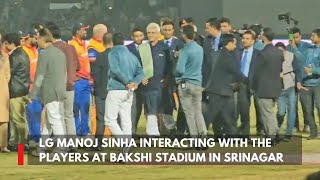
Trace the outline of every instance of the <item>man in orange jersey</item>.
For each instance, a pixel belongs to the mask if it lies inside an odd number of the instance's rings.
[[[100,53],[104,52],[106,48],[105,47],[103,43],[103,37],[106,32],[107,34],[108,29],[107,28],[104,24],[98,24],[93,27],[93,36],[90,40],[88,46],[88,54],[90,63],[91,71],[91,75],[92,77],[93,68],[94,64],[99,53]],[[96,105],[91,106],[90,111],[90,116],[91,118],[89,120],[91,125],[91,133],[94,134],[98,128],[97,126],[96,111],[96,106],[98,105],[94,104]],[[95,99],[94,101],[92,97],[92,103],[93,105],[96,100]],[[92,80],[89,82],[94,83],[93,80],[93,79],[89,79]],[[96,95],[94,94],[93,94],[94,96]]]
[[[85,40],[89,26],[86,26],[81,23],[77,23],[73,25],[72,31],[73,37],[69,44],[75,47],[78,57],[80,64],[80,70],[76,73],[79,80],[75,82],[74,91],[75,95],[74,96],[74,113],[76,128],[76,132],[78,136],[86,136],[90,134],[89,127],[89,112],[90,102],[91,86],[89,82],[90,76],[90,66],[88,54],[88,51],[85,44]]]
[[[30,62],[30,92],[32,89],[34,80],[37,66],[38,59],[37,38],[38,33],[37,32],[34,28],[30,28],[32,29],[27,30],[25,35],[21,37],[21,39],[24,43],[22,46],[23,50],[25,51],[29,58]],[[26,114],[29,126],[30,140],[32,140],[36,142],[38,142],[40,136],[41,116],[42,109],[43,107],[38,98],[37,97],[32,103],[28,104],[26,108]]]
[[[90,64],[91,70],[92,68],[92,63],[95,62],[96,58],[98,54],[103,52],[105,51],[105,47],[103,44],[103,36],[108,30],[106,26],[102,24],[98,24],[93,27],[93,36],[90,40],[88,46],[88,53]]]

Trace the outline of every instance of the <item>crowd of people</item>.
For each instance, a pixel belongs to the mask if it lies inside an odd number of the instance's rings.
[[[197,27],[192,18],[184,18],[179,23],[182,37],[174,37],[176,29],[174,23],[168,18],[162,18],[160,24],[150,23],[145,29],[133,28],[131,35],[133,42],[124,46],[125,35],[121,33],[109,33],[106,25],[98,24],[93,27],[93,35],[88,44],[85,42],[87,31],[92,28],[82,23],[73,24],[72,31],[73,38],[67,42],[61,41],[61,28],[56,24],[51,22],[17,33],[13,32],[1,35],[0,82],[0,145],[2,153],[16,150],[17,144],[23,144],[27,146],[29,141],[38,142],[40,137],[51,136],[63,136],[67,135],[84,137],[94,135],[101,141],[107,129],[116,137],[138,135],[137,128],[143,110],[146,120],[146,135],[154,137],[164,135],[173,136],[206,137],[211,126],[216,137],[248,137],[255,133],[250,131],[251,118],[250,113],[251,100],[253,99],[256,114],[256,134],[272,138],[274,146],[279,142],[279,130],[287,113],[287,127],[283,141],[290,141],[295,127],[300,132],[297,106],[299,97],[303,109],[304,131],[310,130],[309,140],[317,139],[318,132],[314,116],[314,106],[320,111],[320,29],[315,29],[311,35],[312,44],[301,41],[301,31],[297,28],[292,29],[293,38],[286,47],[283,43],[272,44],[276,34],[268,27],[261,29],[254,25],[240,35],[235,33],[228,18],[209,18],[205,24],[207,36],[197,34]],[[89,123],[91,108],[95,109],[96,126],[90,128]],[[173,114],[175,110],[179,113],[176,121]],[[276,102],[278,112],[273,112]],[[166,131],[161,131],[162,126]]]

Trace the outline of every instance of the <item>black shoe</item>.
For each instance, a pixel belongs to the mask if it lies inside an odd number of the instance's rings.
[[[13,146],[9,145],[8,148],[11,152],[17,152],[18,150],[18,149],[17,145],[11,145]]]
[[[285,142],[290,142],[291,140],[291,136],[285,136],[283,140]]]
[[[317,135],[311,135],[306,139],[308,140],[312,140],[317,139]]]
[[[102,147],[96,147],[98,148],[94,148],[94,151],[102,151]]]
[[[265,135],[264,130],[257,130],[257,136],[264,136]]]

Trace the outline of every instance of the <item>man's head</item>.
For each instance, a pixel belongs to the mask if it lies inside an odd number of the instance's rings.
[[[179,27],[182,29],[183,26],[189,25],[193,25],[194,24],[194,20],[190,17],[186,18],[184,18],[179,21]]]
[[[187,42],[193,40],[194,40],[195,34],[194,27],[191,25],[185,25],[187,26],[183,26],[182,31],[182,37],[185,42]]]
[[[320,44],[320,28],[316,28],[318,29],[313,30],[311,36],[311,40],[313,44],[318,45]]]
[[[171,21],[165,21],[162,25],[162,32],[164,36],[165,39],[169,39],[173,37],[174,33],[174,23]]]
[[[29,33],[27,34],[29,35],[25,38],[24,39],[24,44],[27,45],[34,47],[38,46],[37,45],[37,42],[38,32],[35,28],[31,28],[25,32]]]
[[[48,29],[46,28],[42,28],[44,29],[39,30],[38,41],[38,46],[43,49],[47,47],[48,45],[52,43],[53,39],[52,35]]]
[[[216,18],[211,18],[207,20],[206,23],[206,31],[208,35],[215,37],[217,37],[220,32],[220,21]]]
[[[227,34],[231,32],[232,28],[230,19],[226,18],[221,18],[223,19],[220,19],[221,32],[224,34]]]
[[[138,28],[134,28],[132,31],[131,38],[133,39],[134,43],[138,45],[142,44],[142,43],[144,39],[144,33],[142,29]]]
[[[162,17],[160,20],[160,27],[162,28],[163,27],[163,23],[169,21],[173,21],[168,17]]]
[[[111,33],[107,32],[103,35],[103,40],[102,38],[104,46],[108,48],[113,46],[113,40],[112,42],[113,37]]]
[[[285,47],[284,43],[280,42],[278,42],[274,45],[283,52],[286,51],[286,45]]]
[[[107,28],[104,24],[98,24],[94,26],[93,29],[93,37],[99,40],[102,40],[105,33],[107,33],[108,29]]]
[[[148,38],[149,41],[152,42],[157,41],[160,34],[160,26],[158,24],[154,23],[150,23],[147,27],[146,29]]]
[[[300,44],[302,38],[301,31],[299,28],[295,27],[296,28],[292,28],[293,39],[295,43],[296,44]]]
[[[236,43],[237,43],[235,38],[234,35],[230,34],[223,34],[221,37],[221,45],[230,51],[234,51],[236,48]]]
[[[246,31],[242,36],[242,41],[243,47],[247,49],[253,46],[255,42],[255,38],[256,36],[254,32],[250,30]]]
[[[88,30],[90,26],[85,26],[85,25],[81,23],[77,23],[73,25],[72,32],[73,36],[79,38],[77,39],[83,40],[85,39],[87,34],[87,30]]]
[[[61,33],[60,29],[56,24],[52,22],[48,22],[45,26],[50,32],[51,33],[54,40],[61,39]]]
[[[123,37],[122,33],[115,33],[114,35],[113,33],[112,40],[114,46],[119,45],[124,45],[124,35]]]
[[[2,41],[3,41],[4,46],[9,52],[13,50],[18,46],[20,46],[20,37],[18,33],[7,33],[9,34],[5,34],[5,36],[4,36]]]
[[[275,36],[275,34],[272,29],[267,27],[268,28],[263,28],[261,36],[261,39],[264,44],[268,44],[271,43]]]
[[[258,24],[252,24],[249,28],[249,30],[252,30],[255,34],[256,36],[255,37],[256,39],[260,38],[261,31],[262,27],[262,25]]]
[[[23,31],[18,31],[18,33],[20,36],[20,45],[22,46],[26,45],[26,39],[30,38],[29,37],[29,34]]]

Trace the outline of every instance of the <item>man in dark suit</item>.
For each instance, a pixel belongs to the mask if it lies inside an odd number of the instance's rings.
[[[136,133],[138,123],[141,115],[143,102],[143,98],[141,90],[141,84],[137,90],[135,90],[135,96],[133,97],[132,112],[131,110],[132,118],[132,132],[134,136]],[[131,53],[133,53],[138,59],[141,65],[142,65],[141,59],[138,48],[142,43],[144,39],[144,34],[143,30],[138,28],[134,28],[132,31],[131,37],[133,40],[133,42],[131,44],[127,45],[127,47]]]
[[[176,94],[175,77],[175,72],[177,61],[177,59],[176,52],[181,50],[182,49],[184,44],[181,40],[176,38],[174,35],[174,23],[171,21],[164,21],[162,25],[162,32],[165,38],[161,41],[168,46],[170,53],[169,70],[168,79],[164,82],[162,92],[162,97],[161,101],[160,110],[161,114],[159,114],[160,124],[165,126],[166,130],[169,131],[169,134],[173,134],[175,130],[175,122],[173,118],[173,110],[176,109],[176,103],[174,98],[174,94]],[[161,127],[160,125],[160,129],[161,131]]]
[[[96,112],[97,119],[96,138],[98,138],[99,143],[99,147],[97,147],[97,150],[101,151],[102,140],[103,134],[104,136],[105,124],[104,118],[105,112],[105,102],[107,95],[107,86],[108,82],[109,68],[108,55],[113,45],[112,40],[112,34],[110,33],[105,33],[103,37],[103,43],[106,48],[106,50],[98,54],[96,60],[92,65],[92,76],[94,80],[93,95],[94,93],[95,99],[96,108],[97,114]]]
[[[236,135],[237,133],[236,121],[233,116],[234,110],[234,102],[233,93],[238,89],[238,84],[241,80],[242,76],[239,68],[240,64],[236,59],[235,48],[236,50],[236,41],[235,37],[231,34],[225,34],[221,36],[221,44],[223,47],[220,51],[217,60],[216,64],[212,71],[210,75],[209,81],[206,87],[206,91],[209,95],[209,107],[210,111],[207,113],[207,117],[212,121],[214,130],[215,136],[220,137],[224,134],[228,136]]]
[[[279,97],[282,90],[282,87],[280,75],[282,67],[283,58],[280,50],[273,45],[272,41],[275,35],[271,28],[264,28],[261,36],[262,40],[265,45],[264,49],[260,52],[254,65],[252,80],[250,84],[256,97],[260,114],[260,117],[264,127],[265,135],[269,137],[273,138],[273,143],[276,143],[275,138],[278,132],[278,126],[276,116],[273,110],[275,100]]]
[[[242,82],[240,84],[238,95],[238,105],[241,122],[241,125],[239,129],[239,133],[244,136],[249,136],[250,132],[250,108],[252,92],[249,86],[249,82],[253,81],[252,80],[253,70],[253,65],[255,62],[257,58],[257,56],[259,52],[258,50],[254,49],[255,38],[255,34],[254,32],[249,30],[244,33],[242,37],[242,44],[244,48],[238,51],[237,54],[237,58],[240,62],[240,68],[243,78],[242,77]],[[257,107],[256,109],[256,113],[258,116]]]
[[[216,18],[211,18],[206,21],[205,27],[206,25],[206,30],[207,36],[204,40],[203,44],[204,54],[204,58],[202,68],[203,81],[202,82],[203,87],[206,87],[207,84],[210,76],[211,70],[215,68],[214,67],[216,63],[218,54],[218,50],[221,48],[220,45],[221,33],[222,35],[220,28],[220,21]],[[209,97],[207,94],[206,90],[204,90],[202,99],[203,111],[204,116],[206,123],[208,129],[210,127],[211,121],[210,117],[208,118],[206,117],[211,114],[210,113],[207,115],[207,111],[208,107]]]

